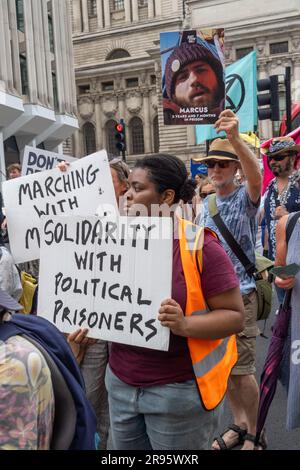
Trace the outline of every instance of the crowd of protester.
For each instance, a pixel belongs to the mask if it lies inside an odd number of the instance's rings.
[[[278,266],[295,263],[300,265],[300,226],[297,222],[288,246],[285,241],[285,227],[290,214],[300,210],[300,175],[297,166],[297,156],[300,148],[291,137],[273,138],[264,150],[268,165],[274,176],[262,198],[262,172],[258,157],[240,137],[238,119],[232,111],[224,110],[215,125],[216,131],[225,131],[226,138],[213,140],[207,155],[199,158],[207,167],[207,175],[197,175],[194,180],[190,179],[184,163],[175,156],[159,154],[137,160],[132,170],[118,157],[110,161],[110,168],[117,201],[125,200],[125,214],[137,216],[141,203],[151,217],[153,203],[169,209],[165,215],[171,218],[174,231],[172,262],[172,293],[170,298],[162,300],[158,315],[161,325],[170,329],[170,344],[167,352],[89,338],[89,331],[81,328],[62,338],[64,347],[69,348],[81,371],[85,386],[85,395],[95,414],[95,423],[87,404],[86,436],[92,436],[96,426],[100,439],[95,446],[99,449],[132,450],[189,450],[212,449],[216,451],[239,447],[243,450],[265,449],[266,445],[265,433],[255,440],[259,398],[259,388],[255,376],[258,301],[255,280],[247,271],[225,239],[211,212],[212,200],[222,220],[249,259],[255,264],[258,223],[263,227],[261,250]],[[8,337],[0,346],[0,449],[53,449],[56,391],[46,353],[19,333]],[[18,302],[23,294],[19,271],[28,271],[38,279],[38,263],[16,266],[10,253],[6,218],[2,211],[3,203],[0,193],[0,334],[22,307]],[[288,391],[291,428],[300,426],[300,401],[297,387],[300,382],[295,362],[291,361],[293,342],[300,339],[299,307],[300,273],[285,278],[275,277],[275,285],[280,303],[287,291],[292,289],[290,328],[285,351],[286,367],[290,372]],[[202,246],[194,245],[196,256],[192,258],[187,248],[185,234],[191,225],[203,238]],[[219,430],[219,420],[226,396],[233,419],[225,430]],[[20,164],[12,164],[7,170],[9,179],[22,176]],[[27,328],[33,329],[36,317],[32,317]],[[69,164],[61,163],[60,170],[66,172]],[[217,352],[221,355],[217,363],[212,359]],[[203,366],[199,374],[199,364],[202,360]],[[206,354],[212,357],[205,363]],[[78,378],[78,388],[83,387]]]

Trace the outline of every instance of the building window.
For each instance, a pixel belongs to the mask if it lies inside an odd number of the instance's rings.
[[[242,58],[248,54],[253,51],[253,47],[243,47],[245,48],[240,48],[236,49],[236,59],[238,60]]]
[[[130,79],[126,79],[126,88],[133,88],[138,87],[139,83],[138,78],[128,78]]]
[[[83,129],[84,147],[85,155],[89,155],[95,153],[96,151],[96,143],[95,130],[94,125],[88,122],[84,124]]]
[[[114,9],[117,10],[123,10],[124,8],[124,0],[114,0]]]
[[[5,162],[7,166],[13,163],[19,163],[20,161],[20,153],[17,142],[15,136],[11,136],[3,142],[4,146]]]
[[[151,80],[150,78],[151,82],[151,85],[156,85],[156,76],[155,75],[151,75]]]
[[[28,73],[26,56],[21,54],[20,57],[20,71],[22,87],[22,95],[27,95],[29,90],[28,83]]]
[[[140,7],[144,7],[148,5],[148,0],[138,0],[138,6]]]
[[[54,109],[54,110],[58,110],[59,108],[58,91],[57,82],[56,73],[54,72],[52,72],[52,77],[53,91]]]
[[[23,1],[25,0],[16,0],[16,7],[17,25],[17,29],[22,32],[24,33],[25,29],[24,28],[24,5]]]
[[[143,154],[144,152],[144,138],[143,125],[142,120],[138,117],[133,117],[130,122],[131,144],[132,150],[132,154],[136,155],[137,154]]]
[[[122,49],[116,49],[111,52],[110,52],[106,58],[106,60],[112,60],[124,58],[130,57],[130,55],[126,50]]]
[[[158,116],[156,116],[153,121],[153,143],[154,153],[158,153],[159,151],[159,131]]]
[[[110,91],[114,90],[114,82],[112,81],[108,81],[110,82],[103,82],[101,83],[102,91]]]
[[[52,15],[50,14],[48,14],[48,24],[49,34],[50,50],[53,54],[54,52],[54,35],[53,24]]]
[[[79,85],[78,88],[79,95],[86,94],[84,93],[89,93],[90,91],[90,85],[88,84],[86,85]]]
[[[113,120],[109,120],[106,124],[105,128],[106,132],[106,148],[109,154],[115,157],[118,152],[116,148],[116,142],[115,135],[116,133],[115,126],[117,122]]]
[[[96,0],[88,0],[88,15],[89,17],[93,17],[97,16],[97,5]]]
[[[284,41],[286,42],[282,42],[274,43],[270,44],[270,54],[278,54],[287,53],[288,51],[288,41]]]

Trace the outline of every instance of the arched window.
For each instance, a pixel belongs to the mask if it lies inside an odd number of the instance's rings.
[[[106,149],[108,153],[112,155],[116,155],[117,152],[116,145],[115,133],[116,134],[115,126],[117,122],[113,120],[109,120],[106,124],[105,128],[106,130]]]
[[[114,49],[114,50],[110,52],[106,58],[106,60],[113,60],[123,58],[130,57],[130,54],[124,49]]]
[[[83,125],[82,131],[83,129],[83,133],[84,149],[85,155],[88,155],[93,153],[96,152],[96,144],[95,129],[93,125],[89,122],[88,122]]]
[[[137,154],[143,154],[144,152],[144,139],[143,124],[142,120],[138,117],[133,117],[130,122],[130,126],[131,144],[132,154],[136,155]]]
[[[154,153],[158,153],[159,151],[159,131],[158,116],[156,116],[153,121],[153,147]]]

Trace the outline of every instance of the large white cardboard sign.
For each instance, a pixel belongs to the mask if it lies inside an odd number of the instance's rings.
[[[106,212],[118,212],[114,190],[106,151],[101,151],[78,160],[72,164],[66,172],[62,172],[58,169],[49,170],[18,178],[4,182],[2,187],[7,220],[9,237],[12,254],[16,263],[28,261],[39,258],[40,238],[40,216],[45,215],[94,215],[100,212],[100,206],[105,207]]]
[[[171,296],[172,259],[172,227],[170,218],[120,217],[112,221],[94,217],[58,217],[43,217],[43,224],[41,236],[41,246],[38,315],[46,318],[64,332],[70,333],[79,328],[89,328],[88,337],[161,350],[168,350],[169,340],[169,329],[161,326],[157,318],[161,301]]]
[[[37,148],[26,146],[24,152],[22,164],[22,176],[24,176],[38,172],[52,169],[56,167],[60,161],[66,161],[70,163],[76,161],[77,159],[73,157],[67,155],[63,155],[48,151]]]

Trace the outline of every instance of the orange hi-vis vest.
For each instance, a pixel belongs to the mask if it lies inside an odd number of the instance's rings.
[[[232,368],[237,360],[237,354],[236,337],[233,335],[228,338],[207,340],[207,339],[190,338],[187,339],[194,372],[204,408],[208,410],[214,409],[222,400],[226,392],[228,379]],[[190,222],[183,219],[179,219],[179,229],[180,251],[187,291],[186,309],[185,316],[195,315],[210,314],[207,308],[201,287],[202,257],[202,248],[204,236],[204,230],[209,230],[195,225]]]

